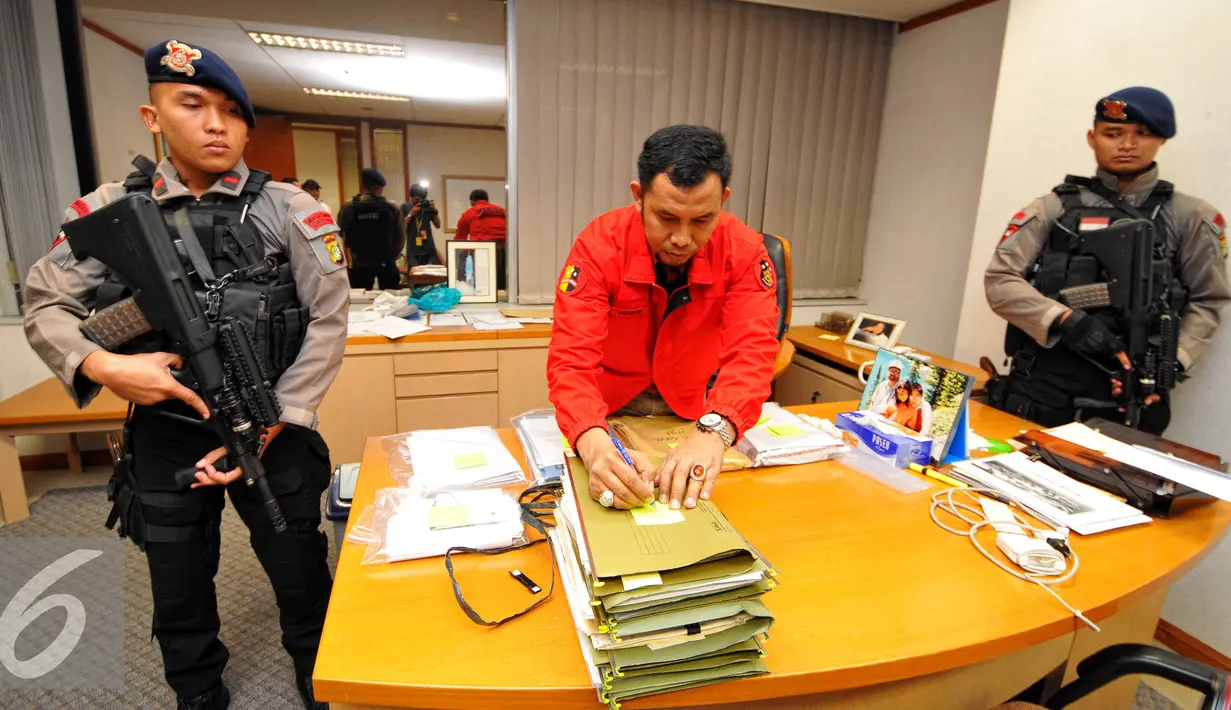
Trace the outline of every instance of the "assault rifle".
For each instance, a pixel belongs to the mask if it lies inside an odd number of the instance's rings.
[[[190,373],[211,414],[210,418],[226,449],[230,463],[241,467],[246,484],[256,489],[276,531],[286,530],[286,522],[269,486],[260,457],[262,434],[279,421],[281,408],[254,349],[250,334],[241,322],[217,317],[223,289],[233,281],[256,274],[227,274],[209,288],[204,311],[180,255],[201,249],[185,211],[175,215],[177,235],[173,238],[159,209],[147,195],[132,194],[84,217],[63,224],[63,231],[76,259],[94,258],[112,270],[134,294],[83,322],[82,333],[110,350],[151,329],[168,335],[176,351],[184,358],[187,372],[175,371],[178,380]],[[188,470],[188,477],[177,471],[176,480],[186,488],[195,472]],[[267,264],[256,264],[257,270],[272,268]]]

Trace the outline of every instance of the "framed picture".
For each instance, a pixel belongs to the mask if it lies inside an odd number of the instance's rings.
[[[447,286],[460,290],[462,303],[495,303],[497,299],[497,243],[493,241],[464,241],[450,240],[446,242],[447,257]]]
[[[906,321],[877,315],[860,312],[854,321],[845,341],[848,344],[872,350],[876,350],[880,348],[891,348],[896,345],[902,331],[906,325]]]
[[[452,233],[456,231],[458,222],[462,214],[471,207],[469,197],[473,189],[484,189],[488,194],[488,202],[507,208],[507,198],[506,181],[504,177],[470,176],[444,175],[443,180],[443,209],[441,213],[445,232]]]

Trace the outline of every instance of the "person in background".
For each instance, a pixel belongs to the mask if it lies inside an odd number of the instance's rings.
[[[506,266],[507,262],[506,241],[506,212],[504,208],[490,202],[487,190],[475,189],[470,194],[471,207],[459,217],[454,239],[459,240],[487,240],[496,241],[497,269],[497,289],[506,289]]]
[[[1181,298],[1178,307],[1154,305],[1149,318],[1156,325],[1166,313],[1178,326],[1177,376],[1182,378],[1210,346],[1221,320],[1221,311],[1231,300],[1226,263],[1228,255],[1225,217],[1206,201],[1176,191],[1171,183],[1160,180],[1156,154],[1176,133],[1175,110],[1168,96],[1151,87],[1128,87],[1096,101],[1092,126],[1085,135],[1099,169],[1093,178],[1067,176],[1064,183],[1015,214],[1002,234],[985,273],[985,294],[991,309],[1008,322],[1004,351],[1013,359],[1010,373],[1000,390],[988,389],[989,404],[1050,428],[1072,421],[1078,415],[1077,398],[1110,404],[1104,408],[1082,407],[1081,416],[1122,420],[1113,401],[1121,394],[1122,383],[1109,373],[1145,366],[1128,358],[1118,315],[1106,309],[1071,308],[1060,302],[1059,289],[1101,282],[1097,269],[1077,268],[1080,257],[1070,257],[1071,238],[1097,239],[1101,228],[1139,216],[1153,221],[1155,240],[1154,268],[1177,280]],[[1149,434],[1161,434],[1170,422],[1169,391],[1145,396],[1138,427]]]
[[[386,180],[380,172],[373,168],[364,168],[361,173],[361,193],[343,206],[339,214],[339,220],[351,256],[350,283],[352,288],[371,289],[376,281],[381,289],[396,289],[401,283],[396,261],[406,242],[398,209],[383,196]]]
[[[660,129],[647,138],[637,162],[638,180],[629,185],[635,203],[600,215],[578,235],[559,278],[547,367],[549,391],[560,430],[590,471],[590,495],[604,507],[632,508],[653,500],[656,483],[660,503],[691,508],[710,498],[727,448],[757,422],[770,392],[777,342],[777,278],[759,233],[722,208],[730,195],[731,157],[722,134],[704,126],[676,125]],[[627,464],[611,440],[606,417],[616,413],[636,416],[673,414],[698,422],[691,435],[670,452],[657,471],[640,452],[629,451],[633,465]]]
[[[314,179],[307,179],[302,185],[302,189],[319,202],[326,211],[332,212],[328,204],[320,200],[321,190],[320,184]]]
[[[24,327],[31,346],[63,383],[76,404],[84,408],[104,386],[133,405],[125,425],[125,451],[108,486],[114,523],[145,552],[153,598],[152,632],[161,650],[165,680],[177,696],[177,710],[224,710],[231,700],[222,678],[230,653],[219,637],[221,623],[214,581],[220,559],[220,523],[227,496],[249,531],[249,541],[273,587],[282,632],[281,643],[292,658],[298,692],[307,710],[328,708],[314,699],[312,676],[332,586],[320,516],[321,497],[331,476],[328,447],[316,429],[318,408],[342,363],[346,334],[348,291],[336,223],[309,194],[247,167],[241,156],[256,120],[248,94],[232,69],[210,50],[169,39],[144,52],[150,103],[139,108],[145,126],[169,145],[168,157],[156,165],[141,157],[124,183],[107,183],[74,202],[65,212],[66,221],[83,217],[129,195],[144,195],[156,203],[174,235],[173,216],[187,212],[216,274],[230,274],[272,258],[277,270],[228,287],[223,303],[238,292],[232,315],[240,322],[268,322],[252,334],[257,356],[274,367],[268,374],[281,405],[281,421],[266,432],[261,456],[269,483],[288,525],[277,533],[261,501],[243,481],[239,467],[222,470],[224,452],[201,393],[181,384],[170,372],[185,364],[166,334],[156,330],[109,352],[81,335],[80,323],[93,312],[121,301],[128,292],[115,274],[94,258],[77,261],[62,231],[49,252],[32,266],[26,281]],[[176,481],[176,471],[196,469],[195,480],[188,488]],[[243,643],[268,643],[272,639],[231,639]],[[205,284],[193,271],[194,287],[203,292]],[[241,638],[248,632],[241,627],[230,632]]]
[[[401,206],[407,238],[407,259],[408,267],[430,264],[446,264],[445,256],[435,243],[432,229],[441,227],[441,219],[433,201],[428,199],[428,189],[420,184],[414,184],[409,190],[409,201]]]
[[[462,214],[458,221],[454,240],[491,240],[504,241],[506,237],[506,209],[490,202],[488,192],[482,189],[474,189],[469,196],[471,207]]]

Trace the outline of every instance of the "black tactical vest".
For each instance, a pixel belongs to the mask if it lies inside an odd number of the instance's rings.
[[[383,197],[371,196],[367,199],[360,195],[353,198],[351,204],[354,220],[353,224],[348,225],[345,236],[347,245],[351,250],[356,266],[388,266],[393,264],[397,256],[395,248],[397,246],[392,236],[397,228],[394,222],[398,217],[398,210]]]
[[[250,220],[246,219],[250,205],[272,176],[262,171],[250,169],[248,178],[238,196],[210,204],[200,203],[186,197],[161,205],[169,233],[174,236],[179,235],[172,216],[182,208],[187,211],[204,263],[199,263],[184,250],[180,257],[198,290],[197,294],[206,309],[207,279],[219,278],[266,261],[264,247]],[[274,382],[295,361],[303,341],[308,321],[308,310],[299,303],[290,264],[279,255],[271,261],[273,269],[262,275],[234,282],[222,290],[219,318],[233,318],[245,324],[253,337],[255,350],[263,359],[270,381]],[[130,174],[123,184],[127,192],[150,195],[158,178],[154,164],[142,155],[133,161],[138,170]],[[132,294],[112,273],[98,289],[95,309],[100,310]],[[121,348],[122,353],[152,352],[169,349],[170,345],[164,333],[154,332],[130,341]],[[202,274],[206,266],[212,274]]]
[[[1100,282],[1104,279],[1094,257],[1074,254],[1079,238],[1098,234],[1089,227],[1108,226],[1140,216],[1153,222],[1154,245],[1153,254],[1155,276],[1170,278],[1172,322],[1177,322],[1187,301],[1187,293],[1179,279],[1176,255],[1180,237],[1166,208],[1174,192],[1174,185],[1161,180],[1140,207],[1134,208],[1099,181],[1084,177],[1066,176],[1065,182],[1052,190],[1061,198],[1064,210],[1050,231],[1046,244],[1026,275],[1031,284],[1046,297],[1057,299],[1061,289]],[[1042,380],[1075,396],[1093,395],[1106,387],[1107,375],[1087,361],[1064,347],[1043,348],[1021,330],[1010,324],[1006,332],[1005,350],[1014,360],[1013,374],[1023,377]],[[1081,204],[1081,187],[1092,190],[1113,206],[1088,206]],[[1088,314],[1104,321],[1113,332],[1122,336],[1123,324],[1109,314],[1095,311]],[[1156,334],[1163,311],[1161,302],[1153,301],[1154,309],[1150,315],[1152,333]]]

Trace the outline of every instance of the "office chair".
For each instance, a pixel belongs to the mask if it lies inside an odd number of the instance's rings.
[[[1058,691],[1041,706],[1030,703],[1014,702],[998,707],[992,710],[1061,710],[1111,682],[1128,675],[1155,675],[1204,694],[1203,710],[1226,710],[1231,707],[1231,674],[1154,646],[1128,643],[1110,646],[1091,655],[1077,665],[1078,678]]]
[[[782,237],[766,233],[763,237],[763,242],[778,277],[776,288],[776,296],[779,309],[779,317],[776,335],[781,345],[775,358],[773,378],[776,379],[789,368],[796,350],[794,344],[784,338],[786,332],[789,327],[792,304],[792,279],[790,246],[788,240]]]

